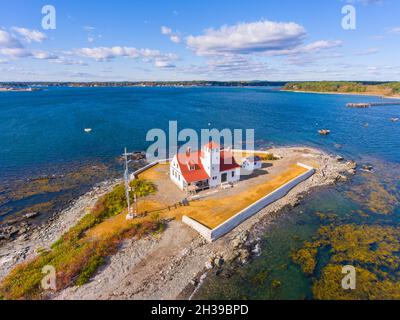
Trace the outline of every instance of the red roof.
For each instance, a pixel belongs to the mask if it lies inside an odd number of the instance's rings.
[[[180,170],[182,175],[187,183],[197,182],[204,180],[209,179],[209,176],[205,170],[200,159],[200,154],[201,154],[198,150],[197,152],[193,152],[188,156],[184,154],[177,155],[177,159]],[[195,167],[193,171],[189,169],[188,163]]]
[[[220,154],[220,172],[223,172],[235,169],[240,167],[235,160],[235,159],[233,156],[232,152],[228,151],[221,151]]]
[[[202,154],[201,150],[200,151],[192,152],[189,155],[185,154],[181,154],[177,155],[177,159],[180,170],[183,177],[187,183],[196,182],[206,180],[210,178],[204,168],[200,158]],[[240,167],[235,160],[231,151],[220,151],[220,172],[224,172],[235,169]],[[190,171],[190,165],[194,169]]]

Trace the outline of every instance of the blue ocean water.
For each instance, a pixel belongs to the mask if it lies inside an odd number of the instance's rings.
[[[94,158],[106,160],[120,155],[125,145],[131,150],[143,150],[150,144],[145,141],[147,131],[153,128],[168,129],[168,120],[177,120],[179,129],[188,128],[198,129],[211,127],[219,129],[228,128],[254,128],[258,144],[301,144],[315,146],[354,158],[366,155],[400,163],[400,126],[388,119],[400,116],[400,107],[389,106],[366,109],[350,109],[345,107],[346,102],[361,102],[380,101],[379,97],[369,97],[309,94],[281,92],[273,88],[255,88],[52,88],[35,92],[0,92],[0,178],[17,176],[42,167],[75,161],[89,161]],[[317,130],[322,128],[332,129],[332,134],[327,137],[318,136]],[[93,128],[90,134],[84,134],[84,128]]]
[[[383,216],[365,203],[364,198],[378,186],[400,200],[400,123],[391,122],[390,118],[400,118],[400,106],[385,106],[366,109],[346,109],[347,102],[378,102],[388,100],[375,97],[342,95],[309,94],[284,92],[272,87],[240,88],[213,87],[165,88],[54,88],[33,92],[0,92],[0,184],[8,185],[7,181],[39,175],[52,169],[93,162],[111,162],[122,153],[124,146],[131,150],[145,150],[150,143],[145,141],[147,131],[156,127],[167,130],[169,121],[178,121],[178,129],[190,128],[198,130],[204,128],[255,129],[256,144],[260,147],[275,145],[296,145],[313,146],[358,162],[372,164],[375,172],[358,174],[351,182],[314,192],[298,207],[287,210],[277,217],[268,229],[262,242],[263,254],[245,267],[236,270],[234,276],[227,279],[217,276],[210,276],[198,294],[197,298],[254,299],[299,299],[312,298],[311,289],[312,283],[290,259],[290,253],[315,235],[322,222],[315,215],[316,211],[333,212],[345,223],[372,223],[400,225],[400,204],[391,204],[389,214]],[[332,131],[330,136],[320,136],[317,131],[324,128]],[[368,217],[360,221],[360,216],[353,213],[361,210],[368,213]],[[281,282],[278,291],[272,287],[271,279]],[[92,128],[92,133],[85,133],[84,128]],[[30,204],[28,197],[21,206]],[[3,207],[0,202],[0,216]]]

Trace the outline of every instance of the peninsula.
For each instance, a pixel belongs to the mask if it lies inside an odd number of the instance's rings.
[[[205,199],[192,199],[188,206],[178,202],[183,198],[176,196],[181,192],[165,174],[169,169],[169,165],[161,165],[142,172],[132,183],[138,194],[140,216],[130,221],[125,220],[127,210],[125,205],[124,188],[121,180],[105,182],[80,198],[51,221],[27,235],[15,238],[3,245],[0,260],[0,295],[7,299],[181,299],[190,297],[207,273],[226,264],[244,264],[260,252],[259,238],[273,217],[286,205],[295,206],[305,194],[317,187],[347,180],[355,171],[356,164],[328,154],[316,149],[303,147],[283,147],[267,150],[273,157],[260,157],[263,169],[259,175],[244,181],[234,188],[208,194]],[[214,204],[217,209],[224,205],[229,196],[235,197],[238,210],[246,206],[249,197],[257,198],[269,192],[291,178],[286,176],[289,168],[302,170],[292,165],[300,162],[315,168],[315,174],[307,180],[297,185],[286,194],[247,219],[242,224],[213,242],[208,241],[194,230],[181,221],[185,214],[200,220],[205,217],[195,216],[196,208],[203,209]],[[42,266],[52,264],[57,272],[57,291],[43,291],[40,286]],[[253,195],[250,186],[257,189]],[[166,203],[169,198],[174,204]]]
[[[292,82],[284,84],[282,91],[301,92],[315,93],[332,94],[366,95],[369,95],[392,98],[400,98],[400,82],[384,82],[380,83],[372,82],[366,82],[326,81],[317,81],[311,82]]]

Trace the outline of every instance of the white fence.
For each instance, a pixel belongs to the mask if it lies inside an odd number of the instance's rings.
[[[216,240],[230,231],[265,207],[283,197],[292,189],[300,183],[306,180],[315,173],[315,169],[313,167],[300,163],[296,164],[307,169],[307,171],[287,183],[241,211],[214,229],[210,229],[198,222],[186,216],[183,217],[182,221],[200,233],[206,239],[211,242]]]

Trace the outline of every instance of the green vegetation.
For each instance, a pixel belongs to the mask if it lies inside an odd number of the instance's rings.
[[[279,160],[279,158],[275,156],[275,155],[271,153],[272,154],[257,154],[257,156],[259,156],[262,161],[272,161]]]
[[[41,250],[38,256],[32,260],[18,266],[0,283],[0,295],[8,299],[35,299],[44,297],[41,287],[41,281],[43,277],[42,268],[47,265],[53,266],[57,273],[57,289],[60,290],[71,285],[83,285],[94,275],[98,268],[106,261],[106,257],[115,252],[122,241],[127,238],[135,237],[139,238],[150,233],[163,231],[163,224],[156,215],[143,220],[126,223],[123,228],[99,237],[88,237],[87,231],[106,220],[119,214],[125,209],[125,194],[123,185],[117,185],[114,190],[100,199],[90,214],[85,216],[56,242],[52,245],[51,250]],[[131,186],[134,187],[139,197],[144,197],[155,192],[156,188],[153,183],[139,179],[132,181]]]
[[[325,81],[321,82],[303,82],[289,83],[285,85],[284,90],[302,91],[319,92],[331,92],[346,93],[353,92],[362,93],[366,92],[366,88],[362,83],[354,82],[336,82]]]
[[[346,193],[348,197],[360,203],[363,203],[366,208],[371,211],[379,215],[389,215],[393,213],[395,208],[398,204],[400,200],[400,194],[396,187],[397,180],[384,182],[380,181],[382,179],[375,176],[370,176],[368,175],[365,183],[355,186],[351,190]]]
[[[366,94],[387,96],[391,96],[400,94],[400,82],[380,83],[352,82],[338,81],[317,81],[313,82],[297,82],[287,83],[282,90],[293,91],[315,92],[328,93],[345,93]]]
[[[313,242],[306,242],[302,248],[292,254],[293,260],[298,263],[306,274],[315,276],[318,253],[325,248],[329,250],[329,260],[322,269],[319,278],[314,280],[313,287],[313,296],[317,299],[400,299],[400,288],[399,284],[400,274],[400,228],[373,225],[358,225],[348,224],[339,226],[325,226],[320,228],[318,235]],[[343,278],[342,269],[344,265],[351,265],[356,268],[357,276],[357,283],[356,290],[344,290],[340,284]]]
[[[389,83],[382,85],[381,86],[385,88],[390,88],[392,90],[392,94],[400,94],[400,82],[391,82],[393,83]]]

